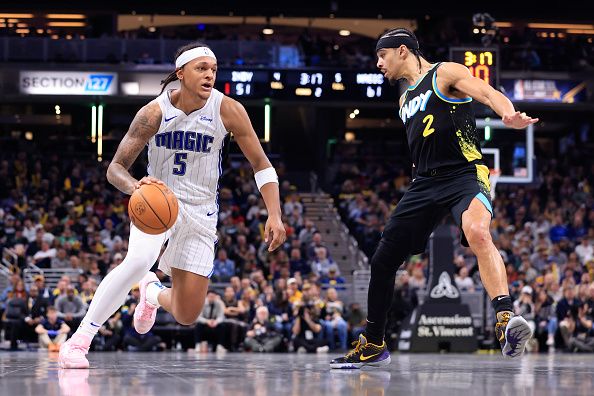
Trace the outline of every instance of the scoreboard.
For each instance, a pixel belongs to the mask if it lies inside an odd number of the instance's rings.
[[[499,55],[497,47],[487,47],[483,48],[473,47],[450,47],[450,60],[454,62],[460,63],[468,67],[472,75],[483,80],[495,88],[499,87]]]
[[[330,69],[273,69],[267,70],[256,68],[243,68],[231,69],[220,67],[217,73],[215,87],[225,94],[236,97],[290,99],[297,100],[311,100],[315,98],[322,100],[351,101],[391,102],[396,103],[398,96],[398,87],[391,87],[383,74],[377,71],[346,70]]]

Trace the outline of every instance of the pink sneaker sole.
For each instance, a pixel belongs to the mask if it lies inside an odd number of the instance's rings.
[[[61,346],[58,358],[58,364],[61,369],[89,369],[89,363],[85,356],[90,345],[90,341],[88,342],[81,336],[76,335]],[[79,343],[73,345],[74,341]]]
[[[154,282],[159,282],[159,280],[153,272],[148,272],[139,283],[140,295],[140,301],[135,310],[134,315],[133,322],[135,330],[140,334],[146,334],[153,326],[155,321],[157,308],[148,302],[146,300],[146,289],[148,284]]]

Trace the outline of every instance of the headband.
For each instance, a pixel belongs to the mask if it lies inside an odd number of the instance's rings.
[[[197,47],[188,50],[184,52],[175,60],[175,64],[176,68],[181,68],[187,63],[197,58],[205,56],[213,58],[216,62],[216,57],[210,48],[206,47]]]
[[[381,37],[378,41],[376,47],[376,52],[381,49],[388,48],[397,48],[404,44],[406,46],[410,49],[418,50],[419,46],[418,41],[412,37],[408,35],[401,33],[402,34]]]

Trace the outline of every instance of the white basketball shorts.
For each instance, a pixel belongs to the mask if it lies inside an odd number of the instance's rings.
[[[188,206],[179,201],[179,208],[178,217],[173,227],[165,233],[165,238],[168,242],[167,246],[159,261],[159,269],[171,277],[171,267],[191,272],[209,278],[213,272],[213,264],[215,256],[215,247],[217,240],[216,228],[218,215],[217,205]]]

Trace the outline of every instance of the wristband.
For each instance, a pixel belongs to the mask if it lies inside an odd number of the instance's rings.
[[[255,173],[255,178],[258,189],[261,190],[262,186],[268,183],[274,183],[278,184],[278,177],[274,167],[270,167],[259,171]]]

